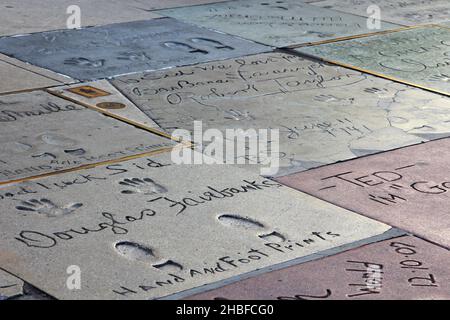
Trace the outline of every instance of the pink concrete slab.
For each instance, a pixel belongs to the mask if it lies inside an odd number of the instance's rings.
[[[450,139],[442,139],[375,155],[322,167],[312,170],[279,178],[278,181],[289,186],[345,208],[405,230],[450,248]]]
[[[274,300],[287,300],[348,299],[352,300],[367,299],[409,299],[450,299],[450,252],[442,248],[420,239],[412,236],[405,236],[365,246],[329,257],[279,270],[248,279],[214,290],[186,298],[190,300],[229,299]]]

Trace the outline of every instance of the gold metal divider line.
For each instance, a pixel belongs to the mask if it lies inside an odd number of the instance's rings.
[[[115,164],[127,161],[156,155],[168,152],[173,150],[180,149],[187,147],[188,146],[181,144],[177,145],[163,148],[139,154],[127,156],[115,159],[98,162],[89,164],[81,165],[77,167],[65,169],[34,176],[0,182],[0,186],[36,180],[59,175],[90,169],[101,166]]]
[[[306,56],[321,60],[321,61],[339,66],[357,71],[364,73],[369,74],[389,80],[399,83],[405,84],[414,87],[435,93],[450,97],[450,92],[446,92],[424,86],[404,80],[393,77],[365,69],[354,66],[331,60],[301,53]]]
[[[70,83],[66,84],[62,83],[54,85],[26,89],[9,91],[4,92],[0,92],[0,96],[3,96],[15,94],[26,93],[38,91],[47,91],[47,89],[53,88],[57,88],[62,86],[71,85],[77,84],[77,82],[72,82],[74,83]]]
[[[186,143],[186,141],[182,141],[174,138],[169,134],[151,127],[147,126],[135,121],[119,115],[110,112],[101,108],[79,101],[73,98],[68,97],[53,91],[45,89],[46,92],[53,95],[68,101],[81,105],[85,107],[101,113],[108,116],[116,119],[117,120],[121,121],[152,133],[163,137],[179,143]]]
[[[449,22],[448,20],[449,25],[445,25],[440,23],[435,23],[434,26],[442,28],[450,29],[450,19],[449,17]]]
[[[296,45],[292,45],[278,48],[279,49],[295,49],[310,46],[314,46],[331,43],[362,38],[393,33],[398,32],[404,31],[412,29],[419,28],[426,26],[436,26],[432,24],[423,24],[425,25],[407,26],[401,27],[394,29],[362,34],[336,38],[325,40],[314,42],[310,42]]]

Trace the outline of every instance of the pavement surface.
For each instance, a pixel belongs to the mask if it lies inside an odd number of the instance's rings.
[[[0,300],[96,299],[279,300],[376,299],[450,300],[450,220],[448,216],[450,181],[450,61],[450,3],[446,0],[345,1],[323,0],[236,0],[232,1],[178,0],[157,1],[131,0],[59,1],[5,0],[0,5],[0,246]]]

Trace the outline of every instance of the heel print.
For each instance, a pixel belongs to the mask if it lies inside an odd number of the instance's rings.
[[[183,270],[184,268],[182,265],[170,259],[166,259],[158,257],[153,249],[144,245],[133,242],[127,241],[122,241],[115,244],[115,250],[122,256],[130,260],[140,262],[151,265],[154,269],[155,268],[159,270],[176,271]]]
[[[223,214],[219,215],[217,219],[224,225],[230,227],[241,228],[256,231],[256,236],[261,239],[265,241],[272,242],[282,242],[286,241],[286,237],[280,233],[276,231],[272,231],[268,232],[268,228],[262,223],[254,219],[233,214]]]

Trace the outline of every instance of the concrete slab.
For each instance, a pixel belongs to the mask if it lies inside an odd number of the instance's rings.
[[[53,88],[48,89],[48,91],[59,96],[99,111],[114,115],[120,118],[127,119],[147,127],[160,129],[158,125],[146,115],[130,101],[125,97],[107,80],[99,80],[97,81]]]
[[[329,61],[334,61],[366,70],[366,71],[379,74],[412,84],[424,87],[445,94],[450,94],[450,66],[447,55],[450,44],[450,29],[437,27],[418,28],[382,35],[350,40],[331,44],[327,44],[305,48],[295,49],[299,52],[305,53],[319,57]]]
[[[0,301],[3,300],[22,295],[23,293],[23,287],[24,283],[23,281],[0,269]]]
[[[450,139],[442,139],[363,158],[315,169],[305,172],[279,178],[278,181],[287,185],[362,214],[411,232],[421,237],[450,248],[450,224],[447,209],[450,198],[447,193],[448,179],[446,175],[448,164],[447,154],[450,146]]]
[[[145,20],[160,17],[158,14],[141,9],[136,4],[129,1],[111,0],[98,0],[94,1],[86,0],[42,0],[38,1],[28,0],[4,0],[0,5],[0,36],[24,34],[55,30],[68,28],[68,23],[72,26],[75,11],[73,11],[72,6],[78,6],[80,9],[80,26],[84,27],[107,24],[140,20]]]
[[[32,301],[53,300],[57,300],[44,292],[29,284],[25,282],[23,288],[23,294],[10,298],[9,300],[13,300],[18,301],[16,300],[25,301]]]
[[[0,217],[2,252],[0,263],[7,270],[16,274],[55,297],[65,299],[128,299],[157,298],[298,258],[310,256],[319,257],[323,251],[384,234],[390,227],[285,187],[275,182],[232,166],[216,165],[173,165],[170,152],[91,169],[24,182],[0,188],[0,194],[14,194],[13,198],[2,196],[0,203]],[[211,176],[221,176],[212,183]],[[102,199],[102,207],[98,206],[98,199]]]
[[[448,20],[450,15],[450,6],[448,0],[412,0],[404,1],[378,0],[375,2],[371,0],[326,0],[324,1],[317,1],[313,4],[321,7],[345,12],[368,17],[374,14],[374,5],[378,6],[382,20],[404,25],[412,26],[420,24],[439,23]]]
[[[185,129],[193,133],[195,120],[201,120],[203,129],[218,129],[226,136],[225,129],[262,129],[271,128],[280,130],[279,151],[271,147],[274,156],[280,156],[280,175],[373,153],[392,149],[450,135],[450,100],[442,96],[347,69],[288,54],[270,53],[199,65],[119,77],[112,83],[169,134],[178,128]],[[264,156],[260,155],[259,159],[250,158],[246,163],[266,165]]]
[[[90,80],[146,70],[152,70],[242,56],[249,54],[269,51],[268,47],[216,32],[183,23],[173,19],[165,18],[142,21],[109,25],[78,30],[69,30],[36,34],[19,37],[0,38],[0,52],[81,80]]]
[[[366,18],[332,10],[322,8],[294,0],[277,1],[273,0],[264,1],[256,0],[239,0],[228,2],[199,6],[187,7],[157,11],[158,13],[201,26],[235,35],[275,47],[281,47],[328,40],[340,37],[344,37],[397,28],[400,26],[389,23],[382,23],[381,28],[377,30],[369,29]]]
[[[154,10],[168,8],[180,7],[197,5],[228,1],[230,0],[167,0],[163,1],[157,0],[132,0],[127,2],[133,6],[145,10]]]
[[[448,300],[450,296],[450,273],[447,266],[450,262],[450,255],[449,251],[412,236],[405,236],[365,246],[319,260],[268,273],[214,290],[187,298],[189,300],[235,299],[242,300],[374,300]]]
[[[70,78],[23,62],[0,54],[0,77],[2,80],[0,83],[0,94],[2,94],[20,91],[24,91],[47,87],[55,86],[73,82],[75,81]]]
[[[56,97],[44,92],[37,91],[30,93],[8,95],[0,98],[0,182],[26,178],[90,164],[167,148],[175,145],[172,141],[147,132],[105,116],[97,112]]]

